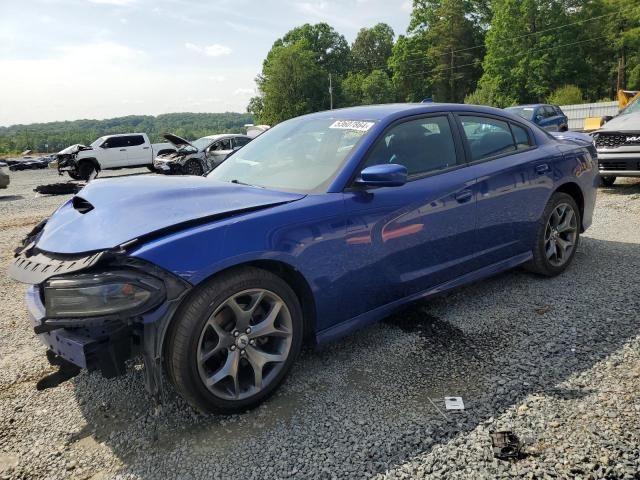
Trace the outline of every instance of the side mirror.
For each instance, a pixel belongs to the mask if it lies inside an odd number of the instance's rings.
[[[542,115],[538,114],[535,117],[535,121],[538,122],[542,121],[543,118]]]
[[[356,185],[384,187],[394,187],[404,185],[407,181],[408,172],[405,166],[397,164],[381,164],[368,167],[361,171],[360,176],[356,181]]]
[[[109,148],[109,146],[108,142],[104,142],[104,143],[100,145],[100,148],[107,149],[105,148]]]

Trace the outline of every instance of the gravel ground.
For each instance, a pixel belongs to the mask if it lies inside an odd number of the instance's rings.
[[[600,190],[594,224],[584,237],[572,267],[558,279],[541,279],[518,270],[487,280],[438,299],[413,306],[375,326],[344,339],[320,351],[305,350],[291,376],[271,401],[251,413],[230,417],[204,416],[195,412],[171,391],[163,407],[154,409],[145,394],[140,364],[132,364],[128,375],[110,381],[86,372],[57,388],[36,392],[35,382],[53,369],[45,361],[44,350],[28,326],[22,299],[24,287],[0,275],[0,479],[53,478],[95,479],[208,478],[518,478],[640,478],[640,282],[640,181],[623,180],[613,188]],[[0,269],[6,269],[15,245],[32,226],[67,198],[38,196],[31,191],[39,183],[58,181],[54,171],[15,172],[9,190],[0,193]],[[518,461],[496,460],[491,453],[490,430],[510,429],[527,443]],[[466,408],[463,412],[445,411],[443,396],[462,395]],[[144,171],[122,171],[128,175]]]

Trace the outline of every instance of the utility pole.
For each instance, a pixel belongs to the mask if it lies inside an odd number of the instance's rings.
[[[330,110],[334,109],[333,108],[333,99],[332,80],[332,75],[333,74],[329,73],[329,85],[330,103]]]

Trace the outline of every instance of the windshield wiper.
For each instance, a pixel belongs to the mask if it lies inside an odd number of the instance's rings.
[[[242,185],[255,187],[264,189],[265,187],[257,185],[254,185],[249,183],[243,182],[237,179],[233,179],[232,181],[231,179],[231,183]]]

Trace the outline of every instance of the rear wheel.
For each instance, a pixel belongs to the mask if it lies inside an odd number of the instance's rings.
[[[192,175],[201,176],[204,174],[203,168],[201,164],[198,160],[192,159],[187,162],[185,166],[185,171],[188,175]]]
[[[602,186],[609,187],[613,186],[614,182],[615,182],[617,177],[615,176],[600,176],[600,185]]]
[[[579,240],[581,220],[579,210],[574,198],[565,193],[557,192],[550,199],[539,222],[533,253],[533,258],[526,266],[530,271],[547,276],[555,276],[563,272],[570,264],[575,254]]]
[[[76,180],[81,180],[81,178],[77,172],[67,171],[68,175],[73,179]]]
[[[169,334],[166,352],[169,375],[181,395],[197,409],[210,412],[232,413],[254,408],[272,394],[288,373],[301,348],[303,333],[302,311],[297,298],[287,283],[272,273],[257,268],[242,268],[225,274],[208,282],[192,295],[178,314],[175,324]]]

